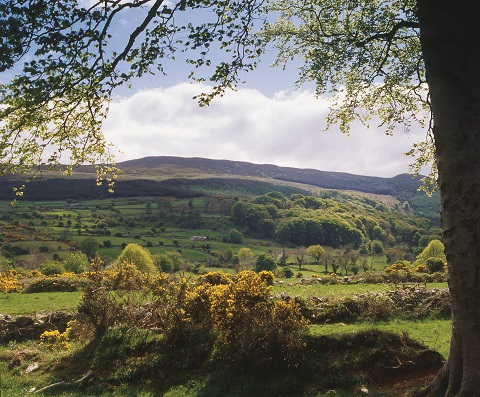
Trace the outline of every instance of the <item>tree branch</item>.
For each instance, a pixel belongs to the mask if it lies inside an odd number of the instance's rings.
[[[369,37],[365,40],[354,43],[356,47],[363,47],[369,43],[378,39],[382,40],[386,40],[387,42],[391,43],[397,32],[399,30],[403,28],[419,28],[419,23],[411,21],[400,21],[392,27],[391,31],[389,32],[376,34]]]

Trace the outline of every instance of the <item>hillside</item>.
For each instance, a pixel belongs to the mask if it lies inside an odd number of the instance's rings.
[[[376,195],[392,196],[394,201],[404,202],[409,201],[411,207],[423,215],[434,219],[438,218],[439,203],[438,198],[431,199],[423,197],[417,190],[420,185],[419,178],[413,179],[410,175],[402,174],[389,178],[356,175],[346,173],[284,167],[268,164],[259,164],[237,161],[159,156],[126,161],[118,164],[122,172],[116,183],[113,197],[152,196],[196,197],[208,195],[259,195],[275,190],[287,195],[296,193],[307,194],[315,194],[321,189],[349,190]],[[97,187],[93,180],[95,176],[95,169],[91,166],[82,166],[77,169],[71,177],[66,177],[56,172],[44,170],[40,179],[27,185],[26,194],[30,200],[39,200],[93,198],[109,196],[106,187]],[[0,199],[10,200],[14,198],[12,188],[24,183],[11,176],[4,177],[0,186]]]

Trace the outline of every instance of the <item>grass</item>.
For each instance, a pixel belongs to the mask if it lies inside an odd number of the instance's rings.
[[[8,314],[13,316],[31,314],[54,311],[66,311],[71,312],[76,308],[80,300],[82,292],[61,292],[39,293],[33,293],[29,294],[25,293],[0,293],[0,300],[1,314],[5,315]]]
[[[295,279],[282,279],[285,284],[276,284],[273,289],[273,292],[277,294],[284,292],[291,296],[300,296],[306,298],[316,296],[316,297],[325,296],[335,296],[339,297],[374,292],[383,292],[395,289],[394,284],[388,284],[384,283],[376,284],[323,284],[315,284],[311,285],[305,284],[301,284],[295,285]],[[447,288],[447,283],[430,283],[426,285],[428,289],[439,288]]]
[[[451,319],[434,319],[408,320],[394,319],[390,321],[360,322],[352,323],[348,324],[340,323],[320,325],[311,325],[310,330],[311,334],[316,336],[321,335],[327,336],[336,335],[352,335],[372,329],[399,334],[406,332],[413,339],[421,343],[430,349],[437,351],[445,357],[448,357],[451,334]]]
[[[33,387],[38,389],[61,380],[70,382],[78,379],[91,369],[95,375],[93,381],[81,387],[77,386],[59,388],[37,395],[42,396],[70,397],[78,396],[113,397],[139,396],[148,397],[241,397],[249,395],[253,397],[353,397],[358,395],[354,390],[360,385],[367,385],[373,395],[380,397],[395,396],[376,391],[371,376],[375,371],[394,357],[406,360],[418,353],[417,348],[411,348],[408,341],[392,334],[369,329],[355,333],[339,333],[326,336],[322,334],[310,335],[305,339],[308,346],[307,361],[297,368],[271,370],[262,368],[254,372],[244,369],[229,368],[224,366],[211,366],[195,369],[170,368],[162,358],[162,340],[156,335],[143,331],[124,332],[120,330],[114,330],[104,336],[85,345],[75,343],[71,351],[53,354],[36,342],[0,347],[0,370],[3,375],[0,387],[2,397],[15,397],[24,395]],[[18,367],[7,369],[12,357],[25,352],[26,357]],[[28,374],[24,371],[27,365],[33,361],[39,363],[39,370]]]

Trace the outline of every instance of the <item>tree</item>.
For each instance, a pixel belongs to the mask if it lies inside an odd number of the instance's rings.
[[[88,258],[91,259],[95,258],[98,253],[99,245],[99,244],[95,238],[91,237],[87,237],[81,241],[79,245],[79,247],[80,251],[87,255]]]
[[[241,232],[234,228],[235,229],[231,229],[229,233],[229,240],[231,243],[238,244],[242,243],[244,238],[242,233]]]
[[[435,395],[478,396],[480,388],[480,351],[477,347],[480,341],[480,327],[476,326],[480,321],[480,278],[471,276],[480,272],[480,250],[475,249],[480,233],[480,163],[477,158],[480,147],[480,81],[478,74],[480,67],[480,46],[476,45],[480,38],[480,29],[475,11],[478,2],[468,0],[459,3],[443,0],[364,0],[353,2],[345,0],[325,0],[321,2],[305,2],[301,0],[273,0],[271,10],[280,14],[279,21],[269,26],[265,35],[277,41],[280,63],[302,56],[306,63],[300,69],[300,81],[315,81],[318,95],[331,89],[335,99],[328,119],[329,123],[339,123],[341,129],[347,133],[352,120],[361,120],[367,124],[375,117],[391,134],[400,123],[407,128],[415,121],[428,126],[426,141],[415,144],[410,154],[418,154],[413,170],[417,172],[434,158],[433,173],[438,169],[438,187],[440,191],[443,234],[449,271],[449,286],[452,302],[452,336],[449,358],[435,380],[420,394]]]
[[[134,243],[129,243],[124,249],[118,257],[115,262],[116,265],[119,265],[123,263],[130,263],[135,265],[139,271],[146,273],[155,273],[157,270],[150,254],[147,250],[139,245]]]
[[[157,254],[152,256],[152,259],[156,267],[162,271],[166,273],[171,273],[174,269],[174,263],[172,259],[167,255],[163,254]]]
[[[275,270],[277,266],[274,259],[271,255],[263,253],[258,256],[255,265],[255,270],[256,272],[267,271],[273,271]]]
[[[294,253],[298,267],[301,270],[304,263],[306,262],[307,258],[307,254],[308,254],[306,249],[302,247],[303,248],[297,248]]]
[[[315,263],[319,264],[322,258],[325,256],[326,252],[324,248],[320,245],[312,245],[307,248],[307,254],[314,259]]]
[[[0,2],[0,73],[5,73],[10,80],[0,86],[1,151],[2,165],[0,173],[28,173],[32,179],[42,164],[69,172],[84,162],[97,164],[97,183],[104,181],[111,187],[117,172],[110,146],[101,132],[101,125],[107,114],[113,90],[121,85],[127,84],[133,79],[154,71],[163,72],[163,60],[174,57],[177,52],[190,51],[187,60],[196,72],[191,78],[201,82],[209,78],[215,85],[210,93],[199,95],[200,104],[208,104],[212,97],[237,84],[239,72],[251,70],[263,48],[262,40],[251,32],[251,26],[257,22],[262,10],[261,1],[249,0],[240,2],[226,1],[190,1],[168,2],[164,0],[140,0],[129,2],[107,0],[89,2],[44,0],[34,1]],[[123,46],[112,40],[114,27],[124,18],[129,19],[132,13],[141,19],[138,25],[126,34]],[[212,68],[208,50],[215,40],[231,56]],[[183,19],[180,14],[189,12]],[[204,73],[197,73],[203,66]],[[22,187],[16,193],[23,194]],[[205,9],[210,10],[206,18]]]
[[[441,241],[437,240],[432,240],[422,252],[417,256],[416,261],[416,265],[420,265],[423,264],[424,266],[429,258],[436,258],[441,259],[444,263],[446,262],[445,249],[444,245]]]
[[[72,272],[76,274],[82,273],[88,270],[89,266],[89,260],[86,254],[82,252],[71,253],[64,261],[64,267],[67,272]]]
[[[251,250],[250,248],[244,247],[239,250],[237,254],[238,262],[236,268],[238,272],[245,270],[252,270],[255,261],[254,260],[254,255]]]

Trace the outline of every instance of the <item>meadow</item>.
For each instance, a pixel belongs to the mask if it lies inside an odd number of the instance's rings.
[[[41,269],[44,263],[62,263],[88,239],[96,242],[96,253],[104,268],[110,268],[125,247],[133,243],[144,248],[153,257],[175,253],[178,262],[169,277],[188,280],[193,284],[202,276],[219,272],[236,277],[239,263],[237,253],[246,247],[254,259],[265,254],[276,261],[275,280],[268,294],[271,300],[296,302],[311,323],[301,337],[307,349],[305,355],[308,366],[262,370],[255,374],[244,368],[219,366],[213,358],[195,366],[168,364],[164,355],[169,356],[175,351],[165,351],[165,340],[150,331],[132,328],[127,331],[115,327],[99,338],[78,340],[72,337],[68,350],[53,350],[39,340],[2,343],[0,348],[1,396],[25,395],[59,381],[65,383],[43,391],[36,395],[75,396],[79,395],[112,396],[258,396],[358,396],[360,385],[366,385],[378,395],[395,396],[395,383],[381,384],[370,366],[378,355],[407,362],[423,348],[447,356],[451,322],[443,306],[414,314],[401,300],[422,307],[423,301],[416,301],[415,292],[402,296],[401,282],[422,281],[415,284],[428,299],[446,288],[445,277],[418,273],[404,265],[437,236],[438,228],[417,217],[390,210],[371,199],[344,196],[319,200],[296,198],[300,206],[319,206],[314,213],[306,209],[281,209],[287,200],[276,194],[254,198],[244,206],[250,213],[273,214],[280,225],[292,215],[321,216],[320,220],[350,231],[357,227],[364,235],[362,245],[326,246],[322,262],[316,262],[306,254],[306,248],[268,236],[261,227],[231,216],[231,207],[238,199],[201,197],[186,199],[129,198],[32,202],[22,200],[14,207],[8,202],[0,202],[0,250],[2,271],[16,271],[24,290],[0,294],[0,314],[14,317],[61,311],[76,314],[85,294],[84,290],[28,293],[28,284],[50,276],[29,276],[30,270]],[[96,383],[75,382],[91,369],[98,371],[108,366],[105,376],[96,374]],[[402,257],[404,267],[387,274],[394,259]],[[234,242],[230,237],[232,229],[240,230],[243,239]],[[138,294],[125,299],[143,303],[150,295],[139,298]],[[26,374],[26,369],[35,361],[41,369]],[[58,286],[60,276],[51,276],[48,285]],[[358,344],[358,351],[342,350]],[[410,381],[415,380],[415,373],[408,375]],[[276,211],[271,203],[279,205]]]

